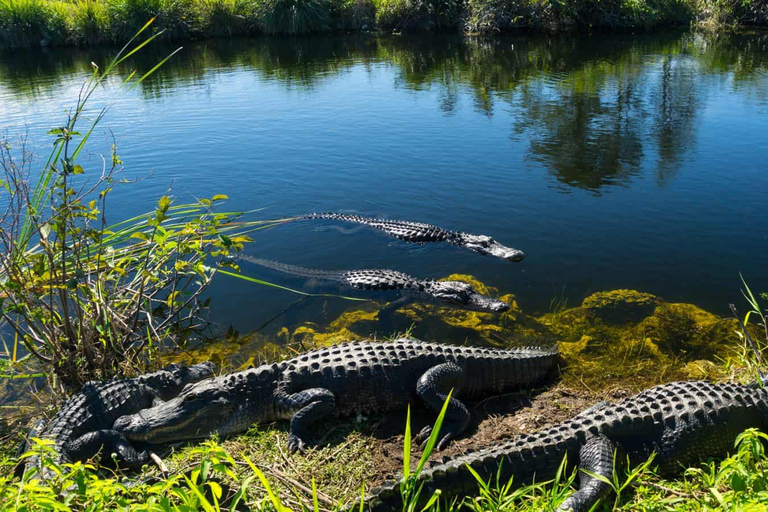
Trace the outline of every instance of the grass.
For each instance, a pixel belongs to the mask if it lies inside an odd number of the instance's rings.
[[[765,25],[768,21],[768,3],[762,0],[0,0],[0,45],[14,48],[53,45],[93,45],[125,42],[151,18],[155,18],[154,33],[162,32],[165,39],[196,39],[261,34],[296,34],[343,29],[379,29],[391,31],[447,30],[474,33],[490,33],[521,28],[544,30],[645,29],[663,26],[688,26],[692,24],[713,29],[730,29],[745,25]]]
[[[119,473],[98,474],[92,463],[57,464],[49,457],[50,447],[38,444],[32,451],[43,454],[44,463],[56,470],[57,477],[43,485],[29,472],[21,481],[10,474],[17,460],[5,449],[0,452],[0,510],[199,510],[212,511],[241,509],[310,511],[321,510],[341,510],[340,505],[352,503],[369,487],[364,480],[372,472],[371,443],[364,435],[352,432],[345,442],[311,450],[307,454],[287,457],[285,453],[286,433],[281,429],[268,428],[249,433],[224,443],[214,439],[181,451],[168,460],[172,475],[166,479],[156,478],[156,469],[125,482]],[[618,470],[610,483],[613,491],[596,510],[632,511],[764,510],[768,503],[768,458],[765,453],[766,434],[749,428],[740,435],[729,457],[685,469],[681,478],[667,481],[655,475],[653,457],[639,465]],[[479,512],[552,510],[570,494],[575,486],[576,474],[567,472],[563,463],[553,479],[521,487],[498,479],[483,481],[478,478],[475,496],[456,503],[442,503],[436,498],[423,510],[449,512],[461,510]],[[409,438],[410,429],[407,421],[402,453],[404,481],[400,488],[405,510],[418,510],[419,489],[415,481],[432,451],[429,445],[417,460],[410,460]],[[64,498],[59,494],[62,489],[69,489]],[[438,436],[432,435],[432,447]],[[433,497],[421,496],[422,502]]]

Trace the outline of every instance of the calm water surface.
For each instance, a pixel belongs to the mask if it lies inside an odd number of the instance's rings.
[[[768,34],[707,37],[684,34],[655,36],[463,39],[456,37],[336,37],[231,41],[190,44],[155,77],[130,92],[118,92],[116,85],[99,92],[94,105],[112,104],[87,162],[93,170],[99,166],[98,152],[108,151],[110,127],[130,176],[144,179],[116,190],[109,212],[111,222],[151,209],[170,184],[180,202],[224,192],[232,209],[264,208],[260,215],[270,218],[320,211],[340,211],[420,221],[491,236],[528,252],[526,261],[513,265],[449,247],[417,247],[394,241],[376,232],[322,222],[296,222],[258,235],[248,253],[288,263],[327,269],[389,267],[427,278],[470,273],[504,293],[515,293],[524,309],[546,311],[554,297],[575,304],[594,291],[630,287],[726,313],[728,302],[739,302],[739,271],[758,289],[768,291]],[[62,122],[93,62],[105,62],[104,51],[53,50],[0,56],[0,120],[10,135],[26,132],[42,155],[49,150],[45,130]],[[298,297],[224,277],[213,288],[215,321],[242,331],[257,328]],[[297,321],[331,318],[349,303],[317,301],[298,313]],[[302,284],[243,262],[245,272],[295,287]],[[145,70],[173,48],[154,48],[136,66]]]

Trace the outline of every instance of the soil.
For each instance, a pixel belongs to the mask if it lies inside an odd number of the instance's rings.
[[[626,390],[617,388],[606,392],[596,393],[563,385],[558,385],[548,389],[540,389],[532,392],[507,394],[467,404],[472,416],[470,426],[464,435],[440,452],[433,454],[432,459],[455,456],[470,449],[478,449],[523,433],[536,431],[574,416],[595,403],[605,400],[615,401],[627,397],[630,393]],[[392,414],[374,424],[371,429],[374,437],[372,449],[375,454],[376,475],[370,475],[369,484],[377,485],[402,473],[405,414]],[[421,428],[434,422],[435,414],[419,408],[412,411],[412,425],[414,436]],[[414,444],[411,455],[413,468],[418,462],[422,451]]]

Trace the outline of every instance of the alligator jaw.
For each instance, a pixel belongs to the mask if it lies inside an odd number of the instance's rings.
[[[483,255],[492,256],[512,262],[518,262],[523,260],[526,256],[524,252],[520,250],[502,245],[490,236],[482,235],[474,235],[466,233],[457,233],[453,243],[466,248]]]
[[[206,437],[214,432],[217,426],[223,423],[234,410],[236,406],[228,397],[229,393],[214,381],[203,381],[189,387],[176,398],[134,414],[120,417],[115,422],[113,428],[124,435],[128,440],[146,442],[156,444]]]
[[[510,309],[509,304],[500,300],[496,299],[476,293],[474,293],[470,296],[468,304],[465,307],[472,310],[484,312],[502,313]]]

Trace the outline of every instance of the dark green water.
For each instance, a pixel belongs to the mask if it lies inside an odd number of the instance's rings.
[[[416,247],[393,241],[373,231],[339,229],[328,223],[294,223],[258,235],[248,253],[293,264],[329,269],[387,267],[428,278],[463,272],[517,296],[523,308],[546,312],[552,299],[565,297],[573,305],[594,291],[629,287],[725,313],[729,302],[739,302],[740,271],[758,291],[768,289],[768,34],[709,37],[675,33],[655,36],[501,37],[483,41],[450,37],[336,37],[209,42],[189,45],[154,78],[126,94],[108,86],[94,104],[112,102],[89,163],[98,167],[98,152],[108,147],[107,126],[115,135],[129,176],[145,176],[144,181],[118,189],[109,210],[111,222],[149,209],[170,184],[181,202],[225,192],[233,209],[264,208],[265,218],[319,211],[341,211],[422,221],[493,237],[526,251],[529,259],[515,265],[447,247]],[[13,135],[25,131],[44,155],[50,141],[42,134],[62,122],[93,62],[104,62],[104,51],[53,50],[0,56],[0,114],[3,128]],[[290,305],[297,296],[222,278],[213,288],[214,320],[247,332]],[[298,313],[297,321],[326,319],[349,303],[319,301]],[[302,284],[244,263],[247,273],[296,287]],[[144,53],[137,67],[146,70],[172,48],[157,48]]]

